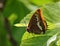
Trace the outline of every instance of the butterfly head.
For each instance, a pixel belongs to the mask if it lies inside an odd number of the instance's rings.
[[[29,27],[27,27],[27,31],[30,33],[31,32],[31,28]]]
[[[30,28],[28,26],[27,29],[28,33],[30,30]]]

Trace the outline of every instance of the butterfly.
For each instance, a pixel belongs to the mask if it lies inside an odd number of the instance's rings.
[[[44,34],[47,29],[47,23],[42,14],[42,10],[41,9],[37,9],[34,14],[33,14],[27,27],[27,31],[30,33],[39,34],[43,33]]]

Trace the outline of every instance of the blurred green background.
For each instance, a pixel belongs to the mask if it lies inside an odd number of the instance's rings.
[[[12,27],[10,27],[11,31],[11,35],[12,35],[14,40],[17,42],[17,46],[60,46],[59,42],[60,44],[60,0],[7,0],[4,10],[2,14],[4,16],[0,16],[0,46],[12,46],[12,44],[7,37],[8,32],[6,32],[6,30],[4,26],[4,19],[3,21],[4,18],[2,17],[6,17],[9,21],[9,25]],[[36,9],[37,9],[40,8],[42,9],[42,13],[46,20],[48,25],[48,29],[45,34],[39,34],[39,35],[28,33],[26,30],[26,28],[32,15]],[[51,41],[52,42],[49,41],[50,39]]]

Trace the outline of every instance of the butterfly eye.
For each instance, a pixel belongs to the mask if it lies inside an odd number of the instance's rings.
[[[26,29],[29,30],[29,28]]]
[[[28,26],[27,31],[30,31],[30,28]]]
[[[27,30],[30,34],[31,30],[28,26]]]

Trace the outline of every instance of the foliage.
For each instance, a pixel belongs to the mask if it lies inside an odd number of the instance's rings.
[[[4,18],[7,18],[9,22],[10,27],[9,27],[11,30],[11,34],[13,38],[17,43],[17,46],[59,46],[60,44],[59,45],[60,41],[60,36],[59,38],[60,34],[60,11],[59,13],[60,9],[60,1],[59,3],[60,0],[55,1],[53,0],[43,0],[45,1],[41,0],[36,0],[38,1],[34,0],[23,0],[25,1],[21,0],[8,0],[6,4],[6,6],[2,14],[0,12],[0,38],[1,36],[0,41],[0,46],[12,46],[12,43],[8,40],[10,39],[6,39],[8,38],[6,37],[8,33],[5,28],[4,25],[5,23]],[[42,13],[46,20],[48,25],[48,29],[45,34],[39,34],[39,35],[28,33],[26,30],[26,28],[32,15],[35,11],[35,9],[39,9],[37,8],[41,8],[43,12],[44,13]],[[7,22],[6,24],[8,25]],[[31,12],[32,11],[34,12]]]

